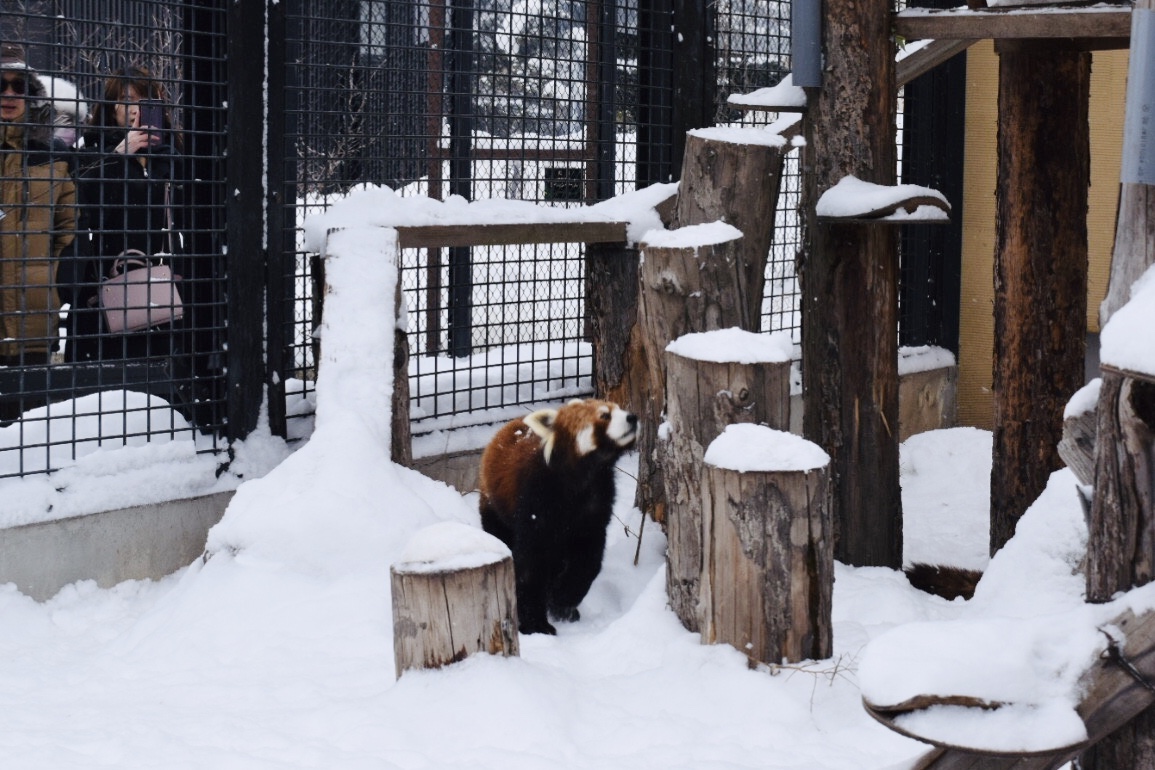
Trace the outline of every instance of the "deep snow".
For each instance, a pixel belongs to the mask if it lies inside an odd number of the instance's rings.
[[[727,646],[703,646],[666,608],[662,533],[631,507],[636,458],[625,457],[604,568],[574,624],[561,624],[558,637],[524,636],[519,659],[478,656],[442,670],[394,676],[388,570],[426,527],[448,521],[477,526],[476,499],[389,462],[389,356],[364,353],[391,350],[393,321],[365,310],[392,293],[391,243],[378,228],[370,238],[353,220],[328,236],[329,279],[314,431],[293,453],[260,431],[237,450],[250,469],[221,523],[211,531],[204,559],[159,582],[129,582],[105,591],[82,581],[42,604],[0,585],[0,767],[60,770],[71,768],[375,768],[620,768],[624,770],[779,768],[892,770],[909,767],[928,747],[881,727],[860,706],[864,692],[875,702],[960,688],[976,697],[1022,704],[1017,710],[928,714],[929,723],[906,726],[957,741],[987,736],[1025,748],[1063,744],[1078,733],[1069,716],[1078,669],[1094,651],[1094,614],[1083,605],[1080,566],[1087,534],[1072,474],[1060,470],[1021,522],[1016,536],[988,565],[986,555],[991,434],[966,427],[920,434],[903,444],[901,464],[907,559],[988,568],[974,600],[949,602],[914,591],[899,571],[835,565],[833,659],[751,669],[743,655]],[[115,484],[119,468],[109,460],[102,467],[106,483]]]

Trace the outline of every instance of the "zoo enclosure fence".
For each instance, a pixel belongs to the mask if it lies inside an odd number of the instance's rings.
[[[46,414],[28,414],[8,428],[0,453],[0,477],[41,473],[72,461],[93,442],[80,422],[100,420],[99,444],[124,444],[184,435],[227,463],[230,440],[248,435],[264,411],[274,432],[298,436],[315,381],[316,263],[301,245],[301,222],[363,185],[388,185],[403,195],[519,198],[557,206],[582,206],[647,184],[676,180],[685,130],[718,122],[753,121],[725,107],[727,95],[777,83],[789,67],[789,3],[774,0],[324,0],[230,3],[220,0],[1,0],[0,39],[24,43],[37,70],[72,79],[91,100],[99,94],[102,75],[125,64],[143,62],[164,82],[190,165],[185,229],[186,345],[157,368],[147,361],[105,361],[87,381],[81,367],[57,361],[43,382],[36,367],[14,367],[0,377],[19,378],[20,394],[53,401]],[[592,354],[585,338],[582,248],[575,246],[410,250],[403,253],[402,280],[410,324],[412,414],[415,432],[503,419],[535,402],[589,393]],[[803,238],[796,214],[800,184],[797,158],[789,158],[767,277],[762,328],[800,334],[795,264]],[[145,403],[112,402],[108,394],[126,386],[152,394]],[[73,398],[91,392],[96,402],[79,408]]]

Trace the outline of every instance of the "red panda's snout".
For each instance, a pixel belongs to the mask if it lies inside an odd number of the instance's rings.
[[[637,416],[615,405],[610,414],[610,422],[606,432],[607,437],[619,446],[625,448],[632,446],[636,439],[638,420]]]

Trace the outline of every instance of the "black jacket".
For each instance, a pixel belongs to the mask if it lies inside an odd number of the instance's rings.
[[[122,131],[94,140],[95,150],[82,153],[77,183],[84,250],[90,257],[80,278],[75,296],[77,312],[72,315],[70,326],[72,338],[67,357],[71,360],[94,360],[167,354],[172,348],[172,329],[163,327],[147,332],[109,338],[95,303],[100,281],[109,276],[117,259],[127,250],[137,250],[147,255],[161,255],[179,273],[182,173],[182,158],[170,147],[162,146],[134,155],[123,155],[111,151],[124,136]]]

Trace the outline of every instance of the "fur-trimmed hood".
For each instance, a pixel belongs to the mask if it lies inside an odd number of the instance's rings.
[[[51,108],[44,83],[37,71],[30,67],[25,60],[22,47],[10,44],[2,44],[0,48],[0,71],[20,72],[27,83],[25,123],[20,128],[26,143],[46,145],[50,142],[53,130]],[[18,128],[12,125],[9,130]]]

